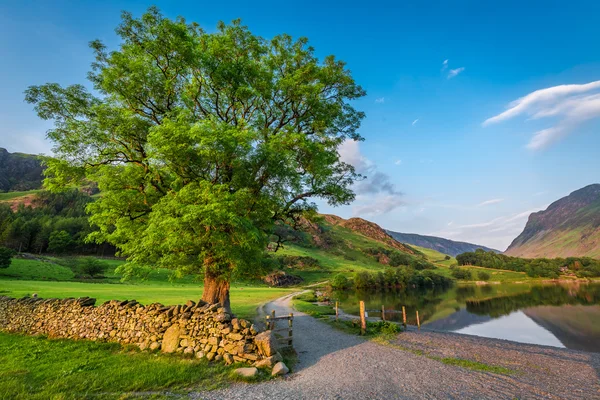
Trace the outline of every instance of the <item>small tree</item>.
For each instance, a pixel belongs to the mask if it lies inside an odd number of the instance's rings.
[[[106,266],[102,262],[92,257],[83,257],[78,260],[79,267],[82,273],[88,275],[92,277],[96,276],[104,272]]]
[[[0,269],[4,269],[10,267],[10,266],[12,262],[12,257],[14,256],[15,252],[11,249],[4,247],[0,247]]]
[[[100,41],[90,43],[97,58],[89,75],[95,90],[90,94],[82,84],[65,87],[53,83],[28,88],[25,99],[34,105],[39,117],[54,121],[55,126],[47,135],[54,143],[55,158],[47,160],[46,185],[51,189],[61,189],[86,180],[96,182],[103,195],[89,206],[90,222],[99,228],[89,239],[114,244],[129,261],[122,269],[134,270],[140,266],[163,267],[177,270],[181,274],[203,274],[204,282],[203,300],[229,307],[229,283],[233,276],[245,275],[261,268],[260,260],[269,241],[280,243],[280,238],[273,234],[276,224],[296,225],[301,215],[317,208],[309,199],[318,197],[333,206],[349,203],[355,198],[350,186],[359,177],[352,166],[340,161],[339,147],[346,140],[362,140],[357,131],[363,116],[349,102],[366,94],[356,83],[344,63],[330,56],[319,62],[305,37],[295,40],[285,34],[266,40],[253,34],[237,20],[229,25],[220,22],[215,33],[205,33],[197,24],[164,18],[155,7],[138,19],[125,12],[117,32],[121,39],[120,48],[110,53]]]
[[[66,251],[72,244],[72,239],[70,234],[66,231],[54,231],[50,234],[49,238],[48,247],[48,251],[52,253],[60,254]]]

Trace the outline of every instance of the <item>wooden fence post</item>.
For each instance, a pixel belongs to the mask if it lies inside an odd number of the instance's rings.
[[[337,323],[339,315],[338,301],[336,301],[335,306],[335,319]]]
[[[420,324],[419,313],[417,309],[416,314],[417,324],[419,331],[420,329]]]
[[[359,310],[361,325],[361,333],[362,335],[366,334],[366,326],[365,309],[365,305],[364,301],[360,301],[359,306]]]
[[[405,306],[402,306],[403,323],[404,328],[406,329],[407,325],[407,321],[406,314]]]
[[[288,340],[288,346],[293,346],[293,313],[290,313],[289,316],[288,325],[289,323]]]
[[[272,310],[271,316],[272,315],[271,321],[270,330],[274,330],[275,326],[275,310]]]
[[[386,321],[385,312],[385,308],[383,304],[382,307],[382,320],[385,321]]]

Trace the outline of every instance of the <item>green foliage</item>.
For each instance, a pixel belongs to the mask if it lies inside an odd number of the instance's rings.
[[[375,322],[367,322],[367,329],[368,333],[389,335],[393,335],[401,332],[401,328],[398,324],[388,321],[379,321]]]
[[[504,367],[492,365],[470,360],[448,357],[444,358],[428,357],[437,360],[445,364],[450,365],[457,366],[477,371],[491,372],[496,374],[511,375],[515,373],[516,371]]]
[[[89,75],[98,98],[80,85],[62,87],[54,83],[28,88],[25,99],[34,105],[39,117],[55,121],[47,136],[54,142],[56,159],[47,160],[46,186],[58,190],[86,179],[97,182],[102,195],[88,206],[91,223],[99,228],[89,236],[92,241],[113,243],[132,265],[146,265],[174,269],[183,274],[200,273],[222,280],[254,274],[261,268],[260,259],[276,223],[293,224],[301,213],[316,208],[307,199],[317,197],[333,205],[347,204],[355,197],[350,187],[358,176],[351,165],[341,162],[337,149],[345,139],[361,140],[357,131],[364,114],[355,110],[349,102],[366,94],[354,81],[345,64],[330,55],[320,62],[304,38],[295,41],[286,34],[267,40],[254,35],[238,21],[220,25],[215,33],[208,33],[180,18],[173,21],[162,16],[156,8],[151,8],[138,20],[126,12],[117,30],[122,45],[110,53],[99,40],[90,44],[97,58]]]
[[[3,247],[0,247],[0,269],[5,269],[10,267],[12,262],[12,258],[14,255],[14,251],[11,249]]]
[[[353,280],[354,286],[357,289],[388,288],[430,288],[434,287],[445,288],[452,286],[453,280],[442,275],[438,274],[431,270],[418,271],[411,268],[398,268],[396,269],[389,269],[384,272],[379,272],[374,274],[364,271],[356,273]]]
[[[60,231],[54,231],[49,235],[48,250],[49,252],[59,254],[63,253],[70,247],[72,242],[71,235],[66,231],[62,230]]]
[[[491,277],[491,276],[488,272],[484,271],[479,271],[477,275],[479,280],[482,281],[488,281]]]
[[[528,259],[508,256],[503,254],[498,254],[494,252],[486,252],[479,249],[474,252],[464,253],[456,257],[459,265],[475,265],[489,268],[502,269],[527,273],[528,276],[533,277],[558,278],[562,272],[567,272],[571,271],[580,277],[596,277],[600,276],[600,260],[596,260],[588,257],[576,257],[548,259],[544,258]]]
[[[451,273],[454,278],[460,280],[472,280],[473,278],[471,271],[467,269],[463,268],[452,268],[452,273]]]
[[[79,259],[78,260],[79,268],[83,274],[88,275],[92,277],[99,275],[103,273],[105,269],[105,265],[100,261],[95,258],[91,257],[84,257]]]
[[[338,273],[330,280],[330,284],[333,289],[341,290],[349,288],[351,283],[348,279],[344,274]]]
[[[7,204],[0,204],[0,245],[24,252],[42,254],[47,252],[78,253],[105,253],[109,255],[114,254],[114,249],[108,245],[102,246],[86,243],[85,239],[94,229],[89,224],[85,212],[85,208],[93,199],[88,195],[77,190],[68,190],[61,193],[52,193],[44,191],[38,192],[32,200],[31,206],[19,206],[14,212]],[[62,238],[56,238],[56,232],[65,231],[71,236],[71,241],[66,243],[56,242],[53,249],[49,251],[50,237],[54,232],[56,239],[64,239],[67,235],[61,234]]]

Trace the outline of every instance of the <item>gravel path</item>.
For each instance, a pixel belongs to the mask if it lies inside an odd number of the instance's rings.
[[[413,351],[404,350],[367,341],[359,337],[343,333],[307,315],[291,310],[289,295],[264,306],[267,313],[274,309],[278,315],[294,312],[294,344],[300,360],[288,377],[257,384],[236,384],[223,390],[190,394],[195,399],[418,399],[516,399],[600,399],[600,354],[590,353],[440,332],[407,332],[400,334],[394,344]],[[431,357],[458,357],[509,368],[518,372],[510,376],[472,370],[445,364]],[[414,354],[423,352],[429,356]]]

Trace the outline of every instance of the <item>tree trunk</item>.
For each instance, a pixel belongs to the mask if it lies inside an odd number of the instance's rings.
[[[223,307],[230,311],[230,285],[229,281],[224,280],[217,277],[211,274],[207,271],[204,278],[204,288],[203,293],[202,300],[210,304],[221,303]]]

